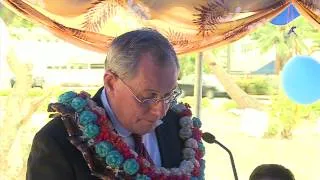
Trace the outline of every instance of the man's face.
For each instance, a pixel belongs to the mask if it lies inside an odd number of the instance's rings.
[[[141,100],[153,98],[160,98],[168,96],[177,86],[177,81],[178,71],[175,64],[169,65],[164,67],[160,67],[154,64],[150,58],[153,58],[149,53],[141,56],[136,76],[129,80],[122,80],[115,76],[112,87],[108,95],[111,107],[120,123],[128,130],[133,133],[144,134],[150,131],[154,128],[156,121],[162,119],[165,115],[169,108],[169,104],[166,104],[163,100],[151,105],[146,105],[139,102],[134,96],[134,95]]]

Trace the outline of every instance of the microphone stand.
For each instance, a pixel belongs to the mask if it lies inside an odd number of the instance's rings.
[[[232,167],[234,178],[236,180],[238,180],[238,177],[235,164],[233,156],[230,150],[218,141],[216,140],[215,136],[210,133],[206,132],[205,131],[202,135],[202,139],[206,142],[210,144],[216,143],[217,144],[221,147],[226,151],[227,151],[230,157]]]
[[[235,165],[234,159],[232,154],[231,151],[218,141],[216,140],[215,139],[215,143],[219,145],[221,147],[226,151],[227,151],[230,157],[232,168],[235,180],[238,180],[238,177]]]

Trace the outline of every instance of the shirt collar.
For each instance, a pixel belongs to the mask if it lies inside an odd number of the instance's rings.
[[[101,100],[104,107],[104,108],[109,116],[112,123],[114,127],[114,128],[118,134],[122,137],[127,137],[131,135],[131,132],[124,128],[121,124],[117,119],[115,115],[112,110],[107,98],[107,95],[104,88],[102,91],[101,96]],[[162,124],[163,123],[162,120],[157,120],[155,124],[155,128]]]
[[[101,94],[101,98],[104,108],[109,116],[112,123],[116,131],[119,135],[123,137],[127,137],[131,135],[131,132],[124,128],[116,118],[115,115],[112,110],[107,98],[107,95],[104,88]]]

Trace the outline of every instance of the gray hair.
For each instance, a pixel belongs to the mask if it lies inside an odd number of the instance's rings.
[[[174,64],[179,70],[179,65],[176,54],[171,44],[165,37],[155,30],[151,29],[138,29],[140,30],[131,31],[123,34],[114,39],[112,43],[108,52],[107,57],[105,61],[105,70],[108,71],[109,70],[115,72],[119,77],[130,79],[134,77],[136,73],[140,61],[140,57],[144,54],[149,54],[154,58],[150,59],[150,60],[160,67],[163,67]]]

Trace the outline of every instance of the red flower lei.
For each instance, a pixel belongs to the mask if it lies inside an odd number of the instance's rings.
[[[112,168],[106,162],[105,164],[106,168],[113,171],[116,177],[119,172],[123,172],[125,179],[139,179],[143,180],[154,179],[184,180],[193,179],[204,179],[204,160],[202,159],[204,155],[204,147],[201,140],[202,134],[200,129],[201,123],[198,118],[192,118],[192,113],[188,104],[179,103],[171,108],[179,115],[179,121],[181,128],[179,133],[180,137],[184,142],[185,146],[182,153],[183,155],[183,160],[178,168],[172,168],[168,169],[161,167],[156,167],[146,159],[133,151],[129,147],[113,130],[112,124],[105,113],[104,108],[98,107],[94,101],[90,99],[90,95],[86,92],[82,92],[76,96],[88,101],[82,111],[74,112],[76,116],[72,120],[78,127],[80,131],[84,134],[83,127],[79,122],[79,114],[84,111],[89,111],[97,115],[97,119],[94,124],[99,127],[99,133],[92,138],[85,138],[89,147],[94,149],[93,145],[97,144],[101,142],[111,143],[115,150],[119,152],[123,157],[123,161],[131,159],[138,164],[138,169],[134,174],[129,175],[127,171],[123,170],[122,164],[116,168]],[[88,152],[80,148],[88,164],[90,169],[93,169],[92,164],[92,160],[86,158]],[[100,156],[96,153],[94,153],[95,158]]]

